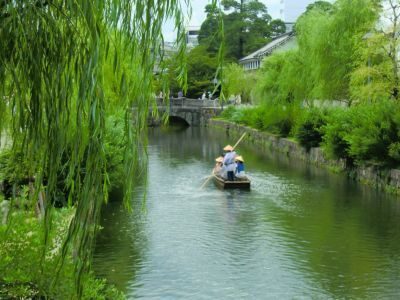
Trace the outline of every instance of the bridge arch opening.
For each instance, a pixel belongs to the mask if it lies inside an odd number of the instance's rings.
[[[180,126],[189,127],[190,125],[185,119],[178,116],[169,116],[168,120],[168,124],[171,125],[176,126]]]

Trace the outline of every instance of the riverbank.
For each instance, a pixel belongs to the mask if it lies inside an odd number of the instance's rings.
[[[312,148],[308,151],[297,142],[291,139],[285,138],[245,126],[222,120],[216,120],[214,119],[209,121],[209,127],[224,130],[227,135],[237,138],[246,131],[247,134],[246,141],[259,147],[260,151],[268,151],[273,150],[279,152],[288,157],[302,160],[310,164],[329,169],[335,172],[343,172],[349,177],[359,182],[376,188],[388,192],[400,195],[400,170],[396,169],[386,169],[376,166],[357,166],[348,167],[344,159],[334,160],[327,159],[322,148],[318,147]]]

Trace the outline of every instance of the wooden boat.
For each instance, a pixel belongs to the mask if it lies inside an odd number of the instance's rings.
[[[250,188],[250,181],[247,177],[241,178],[235,178],[235,181],[229,181],[216,174],[215,170],[213,170],[213,178],[215,185],[222,189],[242,189],[249,190]]]

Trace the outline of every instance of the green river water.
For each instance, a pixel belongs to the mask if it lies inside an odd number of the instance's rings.
[[[128,298],[157,299],[400,299],[400,199],[357,184],[340,175],[306,165],[300,161],[288,159],[280,154],[261,153],[256,147],[242,143],[237,150],[246,160],[246,170],[252,181],[251,191],[223,191],[216,188],[212,181],[203,189],[199,189],[225,144],[236,143],[222,132],[201,128],[190,128],[177,130],[157,128],[150,130],[148,151],[149,157],[148,183],[146,187],[139,187],[136,198],[132,200],[134,211],[131,215],[123,209],[120,201],[111,201],[104,209],[101,223],[104,228],[98,236],[94,260],[94,271],[126,293]],[[146,202],[141,202],[146,192]]]

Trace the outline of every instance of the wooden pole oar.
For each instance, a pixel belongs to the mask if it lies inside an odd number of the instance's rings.
[[[200,188],[201,190],[210,180],[210,179],[214,177],[214,174],[212,173],[203,184]]]
[[[234,150],[242,140],[246,134],[246,132],[244,133],[243,134],[237,142],[233,147]]]
[[[203,184],[200,188],[201,190],[210,180],[210,179],[214,177],[215,176],[213,172],[212,173]],[[246,132],[244,133],[243,134],[233,147],[234,150],[239,144],[242,140],[246,134]]]

